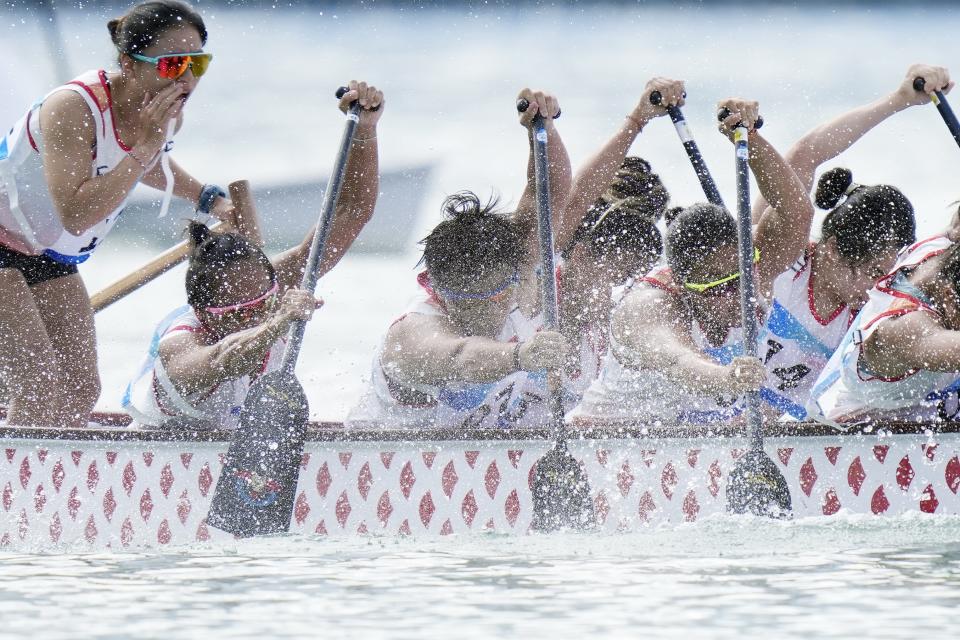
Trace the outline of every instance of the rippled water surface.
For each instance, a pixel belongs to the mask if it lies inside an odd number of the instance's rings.
[[[242,543],[230,548],[195,547],[145,553],[0,555],[0,634],[74,637],[81,629],[83,635],[187,638],[222,632],[234,637],[436,637],[440,634],[461,638],[518,637],[787,637],[956,638],[956,612],[960,602],[960,518],[915,516],[889,519],[842,516],[783,523],[720,518],[686,526],[609,536],[563,534],[518,538],[487,535],[424,539],[369,538],[329,540],[279,538]]]
[[[92,553],[85,549],[0,554],[0,637],[441,637],[735,637],[956,638],[960,599],[960,519],[953,517],[866,518],[841,516],[783,523],[720,519],[626,535],[454,536],[443,538],[269,539],[218,547]],[[688,79],[688,119],[723,194],[734,193],[730,145],[713,131],[713,102],[734,92],[761,100],[768,138],[782,149],[821,120],[892,90],[911,61],[958,64],[957,10],[949,5],[795,9],[632,6],[529,10],[489,7],[479,11],[273,9],[264,2],[262,9],[206,8],[216,60],[187,109],[187,124],[177,143],[177,158],[203,179],[224,184],[241,176],[261,185],[325,175],[341,123],[326,101],[333,88],[349,77],[367,77],[387,90],[388,104],[379,135],[385,168],[435,163],[417,233],[435,223],[441,196],[460,189],[497,190],[514,202],[523,186],[527,143],[512,114],[513,95],[522,85],[545,86],[559,94],[565,114],[559,125],[576,165],[592,152],[635,103],[644,81],[655,73]],[[341,418],[357,396],[378,337],[412,292],[416,247],[402,255],[349,257],[319,285],[327,304],[309,329],[299,369],[315,418]],[[957,191],[960,154],[931,106],[898,114],[837,161],[854,167],[857,181],[896,183],[916,204],[921,235],[939,231]],[[97,316],[105,408],[115,408],[131,368],[146,347],[153,324],[183,300],[181,269]],[[0,118],[9,122],[55,81],[33,14],[3,6],[0,19]],[[652,122],[633,151],[650,159],[680,205],[703,198],[670,124]],[[62,20],[72,72],[111,63],[104,24],[114,11],[66,11]],[[94,290],[149,258],[142,249],[110,239],[81,272]]]

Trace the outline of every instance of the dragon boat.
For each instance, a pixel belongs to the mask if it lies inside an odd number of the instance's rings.
[[[128,415],[98,413],[88,429],[49,429],[0,426],[0,549],[72,545],[118,548],[184,544],[232,539],[231,535],[206,525],[205,518],[232,433],[225,431],[168,431],[131,428]],[[375,428],[347,429],[338,423],[311,423],[303,456],[289,532],[306,535],[442,535],[481,531],[528,534],[533,516],[531,487],[535,463],[552,445],[550,429],[454,431]],[[883,423],[856,426],[845,432],[814,423],[776,423],[767,427],[766,450],[788,480],[795,517],[829,516],[842,512],[887,516],[910,512],[960,514],[960,423],[925,424]],[[607,532],[626,531],[657,524],[690,522],[726,511],[725,483],[732,466],[749,445],[742,429],[608,423],[585,425],[572,431],[569,448],[588,474],[598,528]],[[254,496],[271,492],[269,484],[251,489]]]

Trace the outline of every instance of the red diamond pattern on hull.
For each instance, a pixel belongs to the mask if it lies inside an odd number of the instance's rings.
[[[230,535],[203,524],[220,470],[219,461],[226,443],[192,443],[170,447],[129,441],[68,448],[56,441],[28,441],[0,465],[0,538],[9,546],[88,543],[92,546],[151,546],[232,539]],[[549,441],[480,442],[394,442],[387,453],[368,443],[349,444],[307,443],[291,521],[294,533],[351,536],[363,531],[436,535],[488,529],[503,533],[527,533],[532,522],[530,480],[536,462],[548,449]],[[797,517],[845,512],[897,515],[908,511],[960,514],[960,436],[951,434],[907,438],[886,434],[845,439],[842,447],[825,447],[823,438],[773,444],[769,452],[788,476]],[[725,511],[724,482],[733,464],[733,449],[744,444],[735,438],[691,446],[690,441],[664,441],[657,451],[615,441],[571,441],[570,449],[590,478],[594,507],[605,532],[625,531],[649,524],[674,523],[701,519]],[[43,464],[38,457],[40,449],[48,451]],[[826,449],[838,450],[832,462]]]
[[[859,495],[860,490],[866,477],[866,474],[864,470],[859,456],[852,461],[849,467],[847,476],[848,484],[853,491],[854,495]]]

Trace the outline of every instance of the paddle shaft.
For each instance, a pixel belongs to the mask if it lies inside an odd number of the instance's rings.
[[[741,314],[744,350],[744,357],[757,357],[757,337],[756,292],[755,287],[750,192],[748,129],[743,126],[737,126],[734,132],[735,147],[737,196],[737,214],[741,304]],[[762,417],[760,411],[760,399],[757,391],[746,393],[748,425],[750,429],[751,449],[763,450]]]
[[[191,244],[187,241],[183,241],[159,255],[133,272],[119,279],[93,295],[90,299],[94,312],[98,312],[102,310],[137,290],[178,265],[187,258],[191,250]],[[212,230],[224,230],[224,223],[220,222],[213,226]]]
[[[318,269],[332,225],[338,200],[344,179],[355,130],[359,121],[360,103],[355,101],[348,110],[346,122],[338,150],[334,168],[325,191],[320,216],[308,256],[301,285],[302,289],[314,293],[318,277]],[[303,339],[306,321],[293,322],[289,332],[281,366],[281,370],[292,377]]]
[[[960,146],[960,123],[949,104],[944,95],[940,90],[936,90],[931,98],[955,141]],[[921,77],[916,77],[913,83],[914,89],[919,92],[925,92],[925,79]]]
[[[668,104],[665,108],[672,121],[706,197],[709,202],[718,206],[725,207],[722,198],[701,154],[697,145],[693,138],[682,112],[678,106]],[[659,91],[652,91],[649,98],[651,103],[655,105],[660,105],[663,97]]]
[[[544,329],[554,331],[559,330],[559,319],[551,212],[548,149],[548,137],[543,118],[538,114],[533,121],[534,161],[536,190],[537,226],[541,273],[541,304],[544,317]],[[565,432],[563,426],[562,392],[558,375],[552,374],[548,376],[550,412],[555,439],[558,445],[565,444]]]

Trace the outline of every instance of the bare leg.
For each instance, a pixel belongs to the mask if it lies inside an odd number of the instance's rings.
[[[7,385],[10,397],[8,420],[11,425],[56,426],[62,404],[61,377],[58,362],[33,295],[21,273],[15,269],[0,269],[0,374]]]
[[[31,287],[35,299],[61,374],[61,425],[75,428],[88,426],[89,416],[99,397],[101,389],[98,367],[94,315],[86,288],[78,273],[44,282]]]

